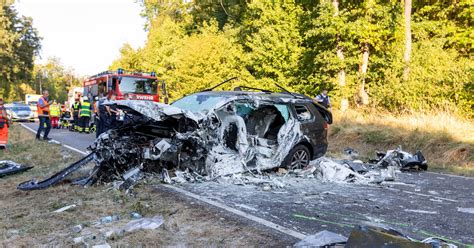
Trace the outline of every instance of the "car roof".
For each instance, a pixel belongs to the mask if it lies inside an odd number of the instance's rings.
[[[288,102],[292,101],[299,102],[304,102],[313,101],[309,97],[299,94],[293,93],[294,95],[287,93],[262,92],[248,91],[202,91],[204,92],[199,92],[192,95],[209,95],[227,97],[240,97],[245,98],[254,96],[261,98],[268,98],[268,100],[278,102]]]

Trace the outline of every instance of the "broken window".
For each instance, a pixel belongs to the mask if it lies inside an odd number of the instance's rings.
[[[216,106],[216,104],[223,100],[225,98],[222,96],[213,95],[205,94],[196,94],[188,96],[187,96],[180,99],[170,104],[176,107],[194,112],[198,112],[202,111],[206,112]]]
[[[295,109],[297,117],[298,120],[303,121],[308,121],[314,118],[312,114],[307,107],[308,106],[302,105],[295,105]]]

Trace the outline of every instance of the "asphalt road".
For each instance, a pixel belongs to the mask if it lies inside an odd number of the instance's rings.
[[[357,185],[346,183],[324,183],[312,178],[287,178],[280,180],[286,185],[282,188],[266,191],[263,186],[247,185],[238,185],[220,182],[188,183],[180,185],[183,189],[228,205],[304,234],[313,234],[323,230],[327,230],[349,236],[351,230],[354,226],[365,224],[390,227],[418,240],[422,240],[428,237],[440,237],[462,247],[474,243],[474,213],[462,212],[457,209],[474,212],[474,178],[455,177],[433,173],[425,173],[407,173],[399,174],[396,182],[377,186],[373,185]]]
[[[92,144],[95,139],[95,134],[78,133],[69,131],[66,129],[51,129],[49,137],[62,143],[63,144],[73,147],[82,151],[86,151],[88,146]],[[38,122],[33,123],[21,123],[33,130],[38,130]]]
[[[298,178],[294,177],[278,178],[285,185],[280,189],[265,190],[261,185],[236,185],[231,183],[223,182],[185,183],[176,186],[187,191],[252,215],[269,221],[303,234],[313,234],[323,230],[328,230],[348,236],[353,226],[362,224],[379,225],[390,227],[419,240],[429,237],[439,237],[449,241],[461,247],[474,244],[474,178],[455,176],[427,172],[398,174],[396,182],[379,185],[358,185],[343,183],[324,183],[312,178]],[[93,142],[94,136],[90,134],[82,134],[61,130],[52,130],[50,137],[62,143],[83,151]],[[37,124],[28,122],[27,126],[36,130]]]

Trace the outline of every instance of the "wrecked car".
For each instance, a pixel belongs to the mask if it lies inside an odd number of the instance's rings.
[[[91,154],[43,182],[31,181],[20,184],[17,188],[25,190],[45,188],[61,180],[69,174],[93,160],[95,166],[87,177],[77,182],[83,185],[91,184],[98,181],[110,181],[115,180],[134,181],[140,177],[141,172],[152,171],[158,172],[163,169],[187,170],[211,178],[248,171],[256,172],[281,167],[292,169],[302,168],[309,165],[310,161],[324,155],[327,149],[327,130],[332,121],[332,115],[328,110],[308,97],[287,92],[283,93],[243,91],[239,90],[235,91],[204,91],[181,98],[170,105],[148,101],[116,101],[111,103],[124,113],[125,117],[122,125],[99,136],[89,148]]]

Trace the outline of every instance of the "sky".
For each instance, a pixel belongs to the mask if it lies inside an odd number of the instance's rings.
[[[82,76],[91,75],[107,70],[109,65],[119,56],[119,50],[124,43],[129,43],[135,48],[142,46],[147,38],[144,29],[145,19],[140,16],[141,6],[133,0],[16,0],[15,6],[19,13],[33,18],[33,24],[43,39],[42,41],[41,58],[36,62],[43,63],[50,57],[58,57],[64,66],[74,69],[75,73]]]

